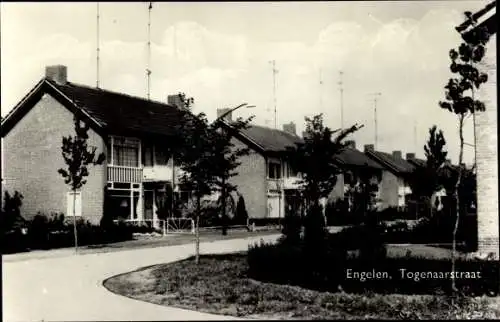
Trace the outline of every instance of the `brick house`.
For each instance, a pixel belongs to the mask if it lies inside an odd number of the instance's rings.
[[[300,173],[293,169],[287,157],[287,148],[303,142],[303,138],[297,135],[295,123],[283,124],[283,130],[274,129],[251,124],[248,128],[234,134],[233,143],[236,147],[249,147],[251,151],[249,155],[240,159],[241,164],[237,169],[238,174],[232,179],[238,187],[238,192],[244,197],[249,217],[253,219],[274,218],[282,218],[286,214],[293,213],[299,209],[302,204],[299,189]],[[345,171],[337,177],[337,182],[328,199],[332,201],[344,199],[345,193],[351,183],[362,173],[367,173],[377,183],[381,181],[383,167],[369,158],[363,153],[355,148],[355,141],[348,141],[348,146],[334,158],[334,162]],[[223,126],[228,127],[232,121],[232,115],[228,114]],[[222,115],[227,110],[218,110],[218,115]],[[323,200],[323,204],[326,204],[327,200]]]
[[[69,190],[57,170],[65,166],[61,153],[62,136],[74,135],[74,115],[90,125],[88,144],[97,147],[97,153],[104,152],[106,156],[106,163],[92,168],[86,184],[76,195],[76,214],[95,224],[99,223],[103,213],[105,186],[110,203],[114,216],[132,220],[156,220],[158,208],[166,197],[165,185],[171,185],[175,174],[172,153],[175,149],[176,136],[187,112],[176,106],[178,96],[169,96],[168,104],[67,82],[67,67],[58,65],[46,67],[46,75],[13,109],[2,122],[3,158],[3,188],[20,191],[24,196],[22,213],[29,216],[41,211],[48,214],[53,212],[71,214],[73,199]]]
[[[333,190],[328,199],[333,202],[344,199],[349,188],[355,184],[360,177],[367,177],[370,183],[375,184],[380,187],[380,183],[384,172],[384,167],[367,156],[356,148],[355,141],[351,140],[346,141],[347,147],[334,157],[334,162],[343,170],[342,173],[337,176],[337,181]],[[377,192],[377,199],[380,199],[380,189]],[[380,209],[380,204],[378,201],[376,207]]]
[[[379,187],[379,196],[381,200],[381,209],[391,207],[406,208],[407,196],[411,194],[411,190],[408,180],[415,168],[414,164],[403,158],[401,151],[395,151],[391,154],[374,150],[374,145],[365,145],[364,150],[365,153],[369,158],[383,166],[386,171],[383,171]]]
[[[295,124],[291,123],[284,126],[284,130],[279,130],[252,124],[246,129],[234,133],[232,142],[236,148],[247,147],[251,150],[249,154],[239,159],[240,165],[236,170],[238,174],[231,179],[237,186],[238,193],[244,197],[247,210],[250,219],[283,218],[288,211],[293,211],[299,207],[298,186],[299,175],[290,165],[287,159],[287,147],[294,147],[296,143],[303,140],[296,134]],[[221,123],[224,128],[229,129],[232,118],[231,113],[226,115]],[[219,109],[217,112],[219,116],[225,113],[226,109]]]

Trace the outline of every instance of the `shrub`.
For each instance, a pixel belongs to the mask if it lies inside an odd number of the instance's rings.
[[[240,195],[237,203],[236,212],[233,222],[237,225],[247,225],[248,215],[246,208],[245,201],[243,195]]]
[[[294,244],[294,245],[299,244],[301,240],[302,224],[302,220],[300,216],[293,214],[284,217],[283,223],[283,227],[282,231],[283,235],[283,241],[287,243]]]
[[[366,260],[363,255],[355,256],[348,256],[341,243],[340,235],[336,234],[329,238],[329,247],[322,260],[323,266],[319,269],[307,262],[308,257],[301,245],[279,244],[269,244],[263,243],[250,247],[247,256],[249,267],[248,275],[252,278],[274,283],[294,285],[322,291],[338,292],[340,284],[344,291],[357,293],[362,292],[416,294],[448,294],[450,290],[450,278],[445,276],[450,272],[451,264],[449,259],[430,259],[410,257],[386,258],[381,256],[376,260]],[[475,296],[486,294],[491,295],[497,295],[500,272],[498,261],[471,260],[459,259],[457,265],[457,272],[474,272],[478,278],[469,278],[465,276],[457,279],[457,285],[463,294]],[[391,278],[373,279],[347,278],[348,269],[354,272],[387,272]],[[426,277],[427,271],[438,276]],[[406,270],[404,276],[402,270]]]

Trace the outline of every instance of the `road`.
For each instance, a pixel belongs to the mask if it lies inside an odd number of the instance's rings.
[[[116,252],[60,256],[38,259],[30,259],[19,261],[3,261],[2,283],[3,321],[29,321],[56,320],[61,321],[136,320],[210,320],[235,319],[231,317],[215,315],[157,305],[131,299],[111,293],[102,286],[103,281],[110,277],[147,266],[181,260],[194,254],[194,244],[182,245],[128,250]],[[278,235],[201,243],[201,253],[222,253],[246,250],[249,244],[260,240],[273,241],[277,239]]]

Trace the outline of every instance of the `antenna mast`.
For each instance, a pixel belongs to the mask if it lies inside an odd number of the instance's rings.
[[[274,110],[274,127],[276,130],[277,126],[277,107],[276,88],[276,75],[278,72],[275,65],[276,65],[275,59],[270,62],[272,63],[273,81],[273,92]]]
[[[377,113],[377,105],[378,99],[381,95],[381,93],[379,92],[373,94],[374,96],[373,101],[374,99],[374,116],[375,136],[375,140],[374,145],[375,143],[375,149],[379,148],[378,147],[378,132]]]
[[[345,129],[344,128],[344,116],[343,97],[343,71],[340,71],[339,74],[339,82],[338,82],[340,93],[340,104],[341,114],[341,130]]]
[[[152,2],[149,2],[148,13],[148,40],[147,44],[148,48],[147,67],[146,71],[147,79],[147,98],[149,101],[150,97],[150,78],[151,72],[150,68],[151,50],[151,35],[150,31],[151,27],[151,18]]]
[[[320,66],[319,72],[319,76],[320,94],[320,108],[323,113],[323,84],[322,73],[322,69]]]
[[[97,2],[97,8],[96,6],[97,12],[97,16],[96,23],[97,21],[96,30],[96,48],[96,87],[99,88],[99,77],[100,53],[100,30],[99,26],[100,20],[100,13],[99,2]]]

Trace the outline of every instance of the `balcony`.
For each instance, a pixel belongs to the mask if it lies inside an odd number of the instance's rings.
[[[173,172],[171,166],[163,165],[157,165],[153,166],[145,167],[143,169],[143,181],[171,181]],[[178,172],[176,168],[176,174],[178,177]]]
[[[283,180],[281,179],[267,179],[267,191],[270,192],[280,192],[283,186]]]
[[[286,189],[299,189],[300,186],[299,181],[300,183],[301,178],[297,177],[289,177],[283,179],[283,188]]]
[[[107,168],[107,181],[119,182],[130,183],[138,183],[142,182],[143,174],[143,170],[142,168],[122,166],[108,165]]]

